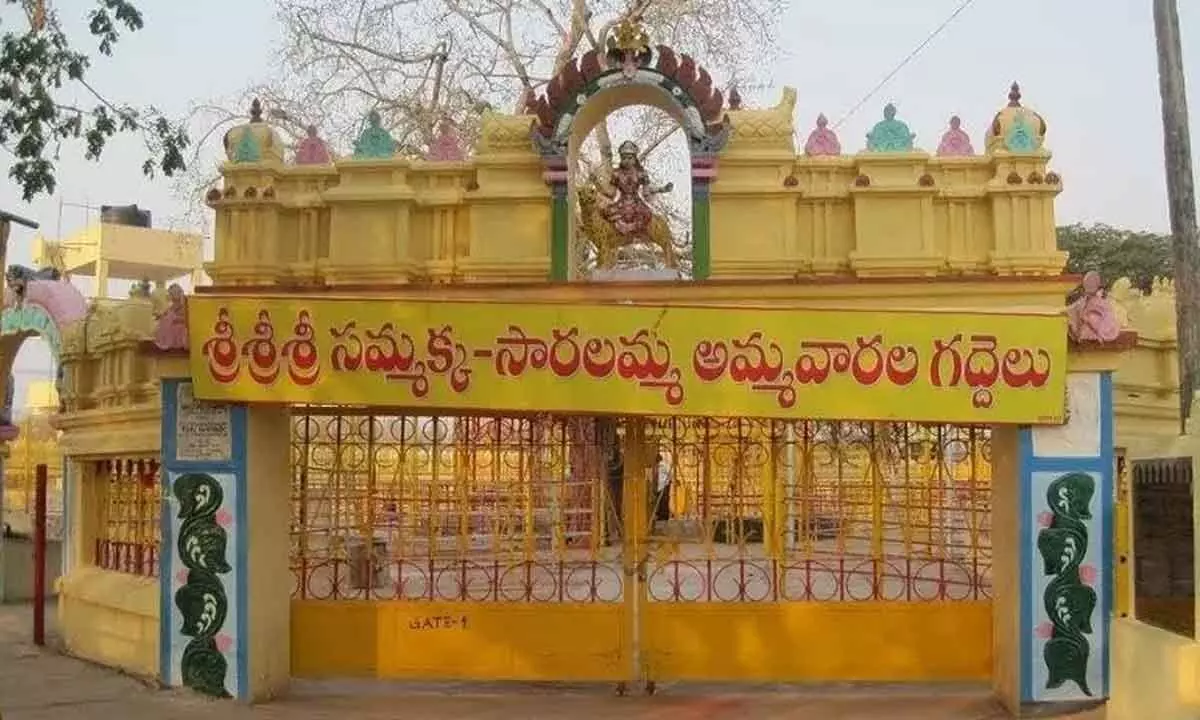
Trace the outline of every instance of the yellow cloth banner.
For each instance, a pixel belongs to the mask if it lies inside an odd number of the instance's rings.
[[[219,401],[357,405],[448,410],[694,415],[985,423],[1059,423],[1064,420],[1067,331],[1065,317],[971,313],[872,312],[739,308],[391,301],[380,299],[261,299],[197,296],[188,300],[192,373],[196,397]]]

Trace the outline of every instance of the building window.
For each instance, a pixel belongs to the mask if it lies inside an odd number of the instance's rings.
[[[94,480],[98,484],[96,497],[101,498],[101,511],[94,551],[94,564],[102,569],[143,576],[157,576],[161,509],[158,474],[160,469],[157,459],[145,458],[97,460],[94,467]]]
[[[1188,637],[1195,637],[1194,564],[1193,470],[1191,458],[1161,458],[1133,461],[1132,508],[1134,575],[1134,615],[1140,621]]]

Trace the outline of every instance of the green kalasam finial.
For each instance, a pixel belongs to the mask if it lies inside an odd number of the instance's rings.
[[[238,142],[235,148],[233,161],[236,163],[248,163],[261,161],[262,154],[260,146],[258,141],[250,127],[244,127],[241,132]]]
[[[914,148],[914,142],[915,136],[904,122],[896,119],[896,107],[890,103],[884,108],[884,119],[875,125],[867,137],[867,150],[871,152],[911,152]]]
[[[1011,153],[1032,153],[1038,149],[1038,142],[1033,130],[1024,112],[1019,112],[1014,119],[1004,138],[1005,148]]]
[[[360,135],[355,144],[353,157],[357,159],[389,159],[393,157],[396,151],[397,143],[392,137],[381,125],[381,118],[378,112],[373,110],[367,115],[367,126]]]

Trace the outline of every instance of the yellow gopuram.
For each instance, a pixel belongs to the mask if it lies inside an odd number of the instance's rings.
[[[1070,307],[1063,298],[1080,284],[1055,246],[1054,199],[1063,186],[1045,147],[1046,125],[1014,88],[976,146],[955,117],[927,152],[890,105],[860,151],[848,151],[822,117],[796,148],[797,92],[788,88],[775,108],[745,108],[689,55],[649,43],[631,26],[606,53],[589,52],[567,64],[521,115],[485,114],[472,148],[458,143],[448,121],[427,158],[405,157],[374,115],[349,156],[339,157],[314,133],[290,156],[256,104],[250,122],[228,133],[221,185],[208,194],[217,222],[210,285],[189,298],[176,288],[155,310],[107,307],[63,328],[63,446],[68,457],[69,558],[59,605],[64,638],[72,652],[217,696],[259,701],[284,692],[292,678],[597,681],[634,693],[671,681],[985,683],[1013,714],[1028,704],[1102,702],[1109,694],[1114,575],[1114,370],[1135,341],[1093,277]],[[649,104],[671,115],[689,141],[690,222],[672,227],[648,199],[664,192],[632,142],[618,146],[619,165],[589,178],[578,167],[583,139],[615,109]]]

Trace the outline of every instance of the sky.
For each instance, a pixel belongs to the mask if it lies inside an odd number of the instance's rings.
[[[845,151],[858,151],[889,101],[917,135],[917,146],[933,151],[951,115],[959,115],[979,150],[986,125],[1005,103],[1010,83],[1020,81],[1024,104],[1042,114],[1048,125],[1046,144],[1054,156],[1051,165],[1063,178],[1064,190],[1057,203],[1057,222],[1104,222],[1118,227],[1167,231],[1168,223],[1152,0],[977,0],[838,130]],[[113,58],[99,60],[91,73],[93,84],[125,102],[155,105],[169,115],[182,117],[194,103],[230,95],[271,76],[280,36],[272,0],[207,0],[203,4],[176,0],[140,0],[147,28],[122,39]],[[774,104],[783,85],[798,88],[797,126],[805,136],[820,112],[836,123],[961,4],[961,0],[791,0],[778,29],[784,56],[764,62],[759,75],[775,89],[746,98],[747,103]],[[163,218],[182,212],[169,180],[148,181],[139,171],[145,154],[136,139],[111,142],[99,164],[84,161],[81,152],[63,149],[57,194],[25,203],[13,184],[0,177],[0,208],[37,220],[49,237],[72,233],[87,223],[86,211],[59,204],[137,204]],[[1180,0],[1184,61],[1190,84],[1193,149],[1200,149],[1200,1]],[[16,362],[18,408],[28,380],[51,377],[51,361],[44,345],[27,341]],[[10,242],[9,263],[28,263],[34,231],[14,227]],[[53,0],[61,15],[82,17],[95,0]],[[218,150],[213,144],[200,161],[215,164]]]

